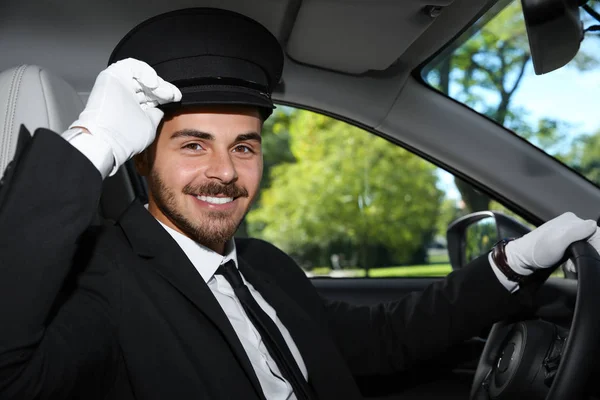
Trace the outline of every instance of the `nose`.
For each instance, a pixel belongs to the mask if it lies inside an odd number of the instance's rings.
[[[208,167],[205,171],[207,178],[220,180],[224,184],[235,182],[238,178],[237,172],[229,151],[215,151],[211,156]]]

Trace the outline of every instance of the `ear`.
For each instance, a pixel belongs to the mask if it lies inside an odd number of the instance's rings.
[[[134,164],[138,174],[141,176],[146,177],[148,176],[150,172],[149,154],[148,148],[141,153],[134,156]]]

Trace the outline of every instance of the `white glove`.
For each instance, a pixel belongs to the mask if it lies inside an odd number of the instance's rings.
[[[589,237],[588,236],[587,242],[594,247],[596,251],[600,254],[600,228],[596,226],[596,228],[593,234]],[[575,273],[576,272],[574,263],[569,259],[566,264],[566,266],[567,270],[573,273]]]
[[[597,232],[596,221],[592,220],[582,220],[572,213],[568,212],[549,221],[522,237],[508,243],[505,249],[508,264],[517,274],[528,275],[539,269],[548,268],[556,265],[563,257],[565,252],[569,245],[577,241],[597,236],[598,245],[596,249],[600,248],[600,237]]]
[[[156,105],[180,101],[182,95],[178,88],[159,77],[151,66],[136,59],[129,58],[112,64],[98,75],[85,108],[77,120],[68,128],[79,127],[87,129],[92,135],[107,143],[112,150],[114,158],[114,167],[109,175],[113,175],[122,164],[135,155],[141,152],[151,144],[155,137],[157,128],[164,114]]]

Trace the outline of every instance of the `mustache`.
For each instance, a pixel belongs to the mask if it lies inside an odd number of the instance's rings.
[[[205,184],[197,185],[193,185],[187,184],[183,189],[183,193],[189,195],[198,195],[217,196],[221,195],[225,197],[230,197],[234,198],[241,197],[248,197],[248,193],[246,189],[242,187],[238,186],[234,183],[226,185],[224,185],[214,182],[210,182]]]

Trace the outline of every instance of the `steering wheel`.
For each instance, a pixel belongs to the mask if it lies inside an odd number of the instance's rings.
[[[594,248],[584,240],[570,245],[565,254],[573,261],[579,275],[575,308],[570,331],[542,320],[520,321],[516,323],[500,322],[494,325],[489,335],[477,367],[470,395],[470,400],[512,399],[519,398],[552,400],[579,399],[585,398],[589,378],[598,361],[596,357],[600,348],[600,257]]]

